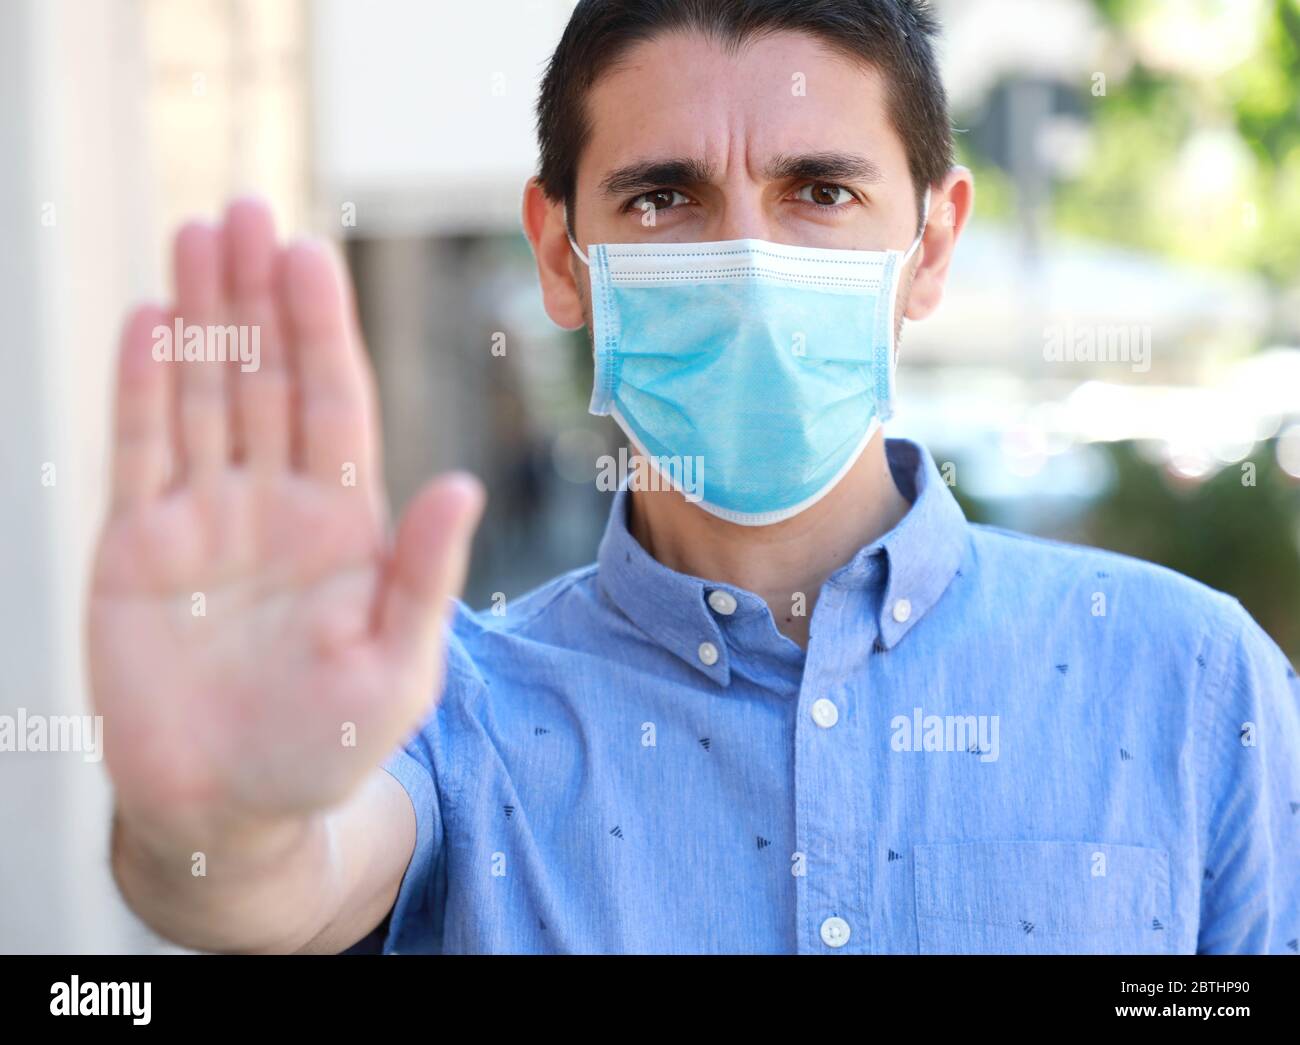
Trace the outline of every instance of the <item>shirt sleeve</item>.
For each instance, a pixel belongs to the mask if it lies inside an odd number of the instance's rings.
[[[1200,716],[1197,767],[1203,863],[1198,953],[1294,954],[1300,951],[1300,684],[1284,652],[1234,598],[1226,648],[1214,680],[1206,690]]]
[[[453,709],[463,689],[477,677],[464,644],[453,628],[469,611],[457,601],[452,627],[447,630],[445,681],[440,699],[414,734],[383,761],[381,767],[402,785],[412,803],[417,827],[414,848],[392,909],[373,934],[368,950],[390,954],[440,953],[447,886],[444,838],[444,818],[449,796],[444,754]]]

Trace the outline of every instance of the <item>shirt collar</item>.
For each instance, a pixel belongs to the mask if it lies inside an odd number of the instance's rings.
[[[891,650],[935,605],[955,575],[965,555],[969,539],[966,518],[925,446],[907,439],[886,438],[886,456],[898,489],[912,505],[899,523],[886,534],[862,548],[825,583],[846,588],[863,587],[873,576],[872,559],[883,554],[887,564],[884,595],[879,604],[877,642]],[[719,613],[710,607],[709,596],[720,589],[736,600],[733,615],[765,612],[761,598],[740,588],[679,573],[654,560],[627,529],[629,494],[625,489],[615,494],[597,558],[599,584],[618,610],[649,637],[721,686],[730,684],[729,650],[719,626]]]
[[[908,439],[886,439],[886,456],[897,487],[912,506],[894,528],[859,551],[826,582],[847,587],[858,587],[869,571],[869,558],[883,552],[888,563],[886,582],[878,613],[878,641],[887,649],[893,648],[935,605],[956,574],[966,554],[969,541],[968,524],[962,510],[926,447]]]

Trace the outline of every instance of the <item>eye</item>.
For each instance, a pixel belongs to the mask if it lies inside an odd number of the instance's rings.
[[[689,199],[682,193],[676,190],[664,188],[641,194],[629,201],[624,207],[624,211],[637,211],[642,212],[652,209],[656,211],[669,209],[678,200],[685,202]]]
[[[830,183],[809,183],[799,189],[796,198],[822,208],[831,209],[849,204],[855,199],[852,193],[843,186]]]

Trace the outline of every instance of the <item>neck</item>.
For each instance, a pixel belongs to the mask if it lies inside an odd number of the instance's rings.
[[[680,573],[727,583],[754,593],[766,601],[779,631],[806,650],[814,604],[825,580],[863,547],[894,528],[911,506],[895,485],[885,454],[882,431],[873,438],[851,470],[821,501],[790,519],[769,526],[745,527],[714,517],[675,491],[646,489],[652,484],[641,482],[633,486],[629,524],[632,535],[660,563]],[[638,468],[650,467],[639,458]]]

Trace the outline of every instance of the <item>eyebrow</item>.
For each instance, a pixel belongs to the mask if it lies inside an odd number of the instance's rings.
[[[688,158],[653,159],[639,160],[611,171],[600,183],[600,192],[607,197],[619,197],[633,192],[649,190],[671,184],[703,184],[712,179],[712,168],[703,160]]]
[[[675,158],[639,160],[611,171],[600,183],[600,193],[607,197],[616,197],[671,185],[705,184],[712,180],[714,170],[705,160],[693,158],[679,157]],[[857,181],[867,184],[879,183],[883,178],[879,167],[868,158],[857,154],[832,151],[796,154],[778,154],[768,161],[761,173],[770,180],[806,179],[813,180]]]
[[[856,154],[831,151],[793,155],[777,154],[764,169],[764,176],[772,180],[794,179],[852,181],[873,184],[883,181],[883,176],[878,166],[867,157]]]

